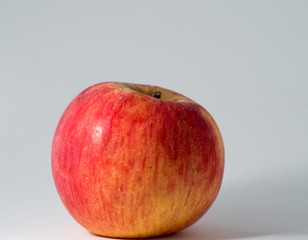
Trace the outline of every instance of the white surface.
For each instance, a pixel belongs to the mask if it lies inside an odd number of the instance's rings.
[[[308,1],[300,1],[8,1],[0,0],[0,149],[1,166],[0,171],[1,202],[0,209],[0,239],[100,239],[82,228],[71,218],[58,198],[52,179],[50,165],[50,151],[53,134],[60,116],[72,98],[88,86],[101,81],[121,81],[152,84],[172,89],[193,99],[205,107],[215,117],[224,138],[226,153],[226,165],[223,185],[217,200],[207,214],[193,226],[181,232],[159,239],[308,239],[308,146],[308,58]]]

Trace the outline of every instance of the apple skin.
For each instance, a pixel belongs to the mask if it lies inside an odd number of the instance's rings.
[[[103,236],[122,238],[143,238],[169,234],[186,228],[202,217],[215,200],[222,182],[224,166],[224,147],[220,132],[213,118],[205,109],[185,96],[163,88],[155,86],[114,82],[105,82],[91,86],[79,94],[69,105],[63,114],[56,129],[52,146],[52,173],[59,196],[67,209],[74,219],[90,232]],[[155,91],[161,91],[161,99],[150,96]]]

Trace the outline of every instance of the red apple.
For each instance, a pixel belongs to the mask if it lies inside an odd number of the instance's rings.
[[[205,109],[185,96],[161,87],[145,85],[114,82],[107,82],[94,85],[80,93],[69,105],[61,117],[56,130],[52,146],[52,170],[55,184],[61,199],[69,212],[77,222],[94,234],[111,237],[128,238],[138,238],[158,236],[182,230],[195,222],[205,214],[217,196],[222,181],[224,165],[224,147],[220,132],[213,118]]]

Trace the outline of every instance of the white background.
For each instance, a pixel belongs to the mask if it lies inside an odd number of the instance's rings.
[[[224,181],[218,198],[206,215],[193,226],[179,233],[159,239],[229,239],[238,238],[277,239],[308,239],[308,30],[308,1],[300,1],[115,1],[10,1],[0,0],[0,188],[0,239],[101,239],[89,233],[75,222],[61,203],[53,183],[50,164],[51,143],[58,120],[73,97],[92,84],[105,81],[120,81],[158,85],[181,93],[201,104],[214,116],[221,130],[225,142],[226,158]]]

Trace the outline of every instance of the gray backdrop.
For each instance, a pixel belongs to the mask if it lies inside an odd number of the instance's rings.
[[[208,213],[195,225],[177,234],[165,237],[169,239],[214,239],[253,238],[263,239],[280,238],[308,238],[308,36],[308,1],[114,1],[12,1],[0,0],[0,157],[1,161],[0,176],[1,197],[0,201],[0,239],[98,239],[79,226],[68,213],[60,201],[53,183],[50,160],[51,143],[58,120],[69,102],[82,90],[93,84],[104,81],[122,81],[157,85],[180,92],[204,106],[215,118],[221,130],[225,142],[226,158],[224,181],[218,198]]]

